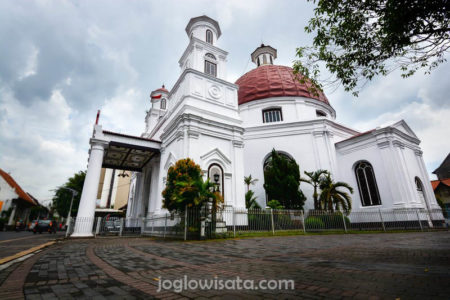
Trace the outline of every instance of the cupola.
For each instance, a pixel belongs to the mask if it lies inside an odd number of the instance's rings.
[[[274,48],[268,45],[261,44],[261,46],[256,49],[251,55],[252,62],[256,64],[258,67],[264,65],[274,65],[273,61],[277,58],[277,50]]]
[[[152,107],[153,108],[165,110],[167,109],[167,97],[169,92],[165,87],[163,84],[162,87],[155,90],[151,92],[150,96]]]
[[[193,18],[191,18],[185,29],[187,34],[190,39],[194,37],[210,44],[215,45],[216,41],[220,37],[221,33],[220,27],[217,21],[205,15]]]

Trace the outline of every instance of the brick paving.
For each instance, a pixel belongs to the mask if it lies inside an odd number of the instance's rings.
[[[448,299],[450,292],[450,232],[328,235],[316,235],[187,242],[155,240],[146,238],[114,238],[75,240],[68,240],[51,247],[25,261],[7,276],[0,289],[0,299],[153,299],[184,299],[188,298],[205,299],[241,298],[292,299],[296,298],[317,299]],[[171,279],[182,280],[186,275],[188,279],[204,280],[209,279],[225,280],[239,278],[243,280],[294,280],[296,289],[266,290],[184,290],[178,293],[174,289],[158,291],[161,280]]]

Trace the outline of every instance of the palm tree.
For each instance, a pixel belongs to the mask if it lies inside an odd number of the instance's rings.
[[[259,180],[257,179],[252,178],[252,177],[251,173],[248,177],[246,176],[244,176],[244,181],[247,186],[247,193],[250,189],[250,185],[253,185]]]
[[[245,195],[246,208],[249,209],[259,209],[261,208],[257,201],[256,200],[256,196],[255,198],[254,193],[252,190],[248,190],[246,194]]]
[[[309,177],[309,179],[300,177],[300,181],[308,183],[312,185],[314,189],[313,195],[314,205],[314,209],[318,210],[320,207],[318,199],[318,195],[317,188],[319,187],[321,179],[325,176],[324,175],[328,174],[330,173],[326,170],[320,169],[313,172],[309,172],[305,171],[304,173]]]
[[[353,188],[345,182],[334,182],[329,173],[320,181],[319,188],[321,189],[321,193],[319,198],[319,202],[322,208],[329,211],[333,212],[336,210],[342,210],[347,216],[351,210],[351,198],[349,194],[339,189],[339,188],[343,188],[347,189],[351,193],[353,193]]]
[[[176,183],[176,186],[181,189],[179,190],[177,202],[186,203],[188,207],[196,207],[200,206],[211,199],[215,207],[217,206],[219,202],[224,201],[219,193],[214,192],[214,183],[210,182],[208,178],[205,182],[202,178],[195,179],[189,178],[185,181],[180,181]]]

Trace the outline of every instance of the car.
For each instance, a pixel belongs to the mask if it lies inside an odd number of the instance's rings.
[[[38,220],[34,228],[33,229],[33,233],[36,234],[37,232],[41,234],[43,232],[48,232],[49,234],[54,233],[55,235],[56,231],[56,222],[51,220]]]
[[[116,232],[120,231],[120,219],[116,217],[109,217],[105,220],[104,227],[104,231],[109,232]]]
[[[33,230],[35,227],[38,221],[39,220],[34,220],[29,224],[28,229],[28,231],[33,231]]]

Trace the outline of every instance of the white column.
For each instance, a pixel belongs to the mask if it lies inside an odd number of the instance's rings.
[[[93,237],[92,230],[94,221],[96,201],[102,165],[105,144],[97,142],[91,142],[91,151],[85,180],[83,188],[75,224],[74,233],[70,236],[75,237]]]

